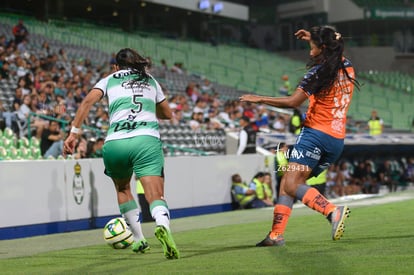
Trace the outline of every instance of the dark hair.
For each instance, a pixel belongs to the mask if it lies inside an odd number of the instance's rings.
[[[117,53],[115,58],[116,62],[120,69],[131,69],[134,74],[137,74],[138,77],[130,81],[130,85],[140,85],[144,84],[146,85],[150,77],[146,70],[150,63],[148,59],[142,56],[134,50],[130,48],[124,48]]]
[[[237,178],[241,176],[238,174],[233,174],[231,178],[232,180],[232,182],[236,182]]]
[[[315,57],[314,56],[306,66],[309,68],[319,64],[323,65],[318,69],[318,73],[319,80],[317,84],[322,93],[320,95],[325,95],[334,84],[338,77],[338,72],[341,70],[352,83],[358,88],[360,86],[358,81],[350,76],[346,70],[343,61],[342,61],[344,49],[344,41],[340,33],[339,34],[333,26],[315,26],[310,29],[311,41],[314,42],[317,47],[322,49],[321,54]]]
[[[250,123],[250,118],[246,116],[243,116],[239,119],[242,120],[243,120],[249,123]]]
[[[253,177],[256,178],[264,177],[264,173],[263,172],[259,172]]]

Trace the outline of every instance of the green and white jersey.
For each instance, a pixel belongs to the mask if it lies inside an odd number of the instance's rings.
[[[156,104],[165,100],[165,96],[158,82],[151,76],[148,81],[148,85],[144,85],[131,87],[130,81],[137,76],[130,70],[120,70],[100,80],[94,87],[103,91],[104,95],[108,97],[110,125],[107,134],[106,141],[128,138],[141,135],[148,135],[160,138],[158,120],[156,116]]]

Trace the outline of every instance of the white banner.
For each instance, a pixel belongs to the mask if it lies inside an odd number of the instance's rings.
[[[114,186],[111,179],[104,174],[104,168],[102,159],[84,159],[82,160],[49,160],[27,161],[0,161],[0,229],[6,227],[78,220],[94,217],[102,217],[120,214]],[[232,174],[239,173],[245,181],[250,181],[254,174],[260,171],[268,170],[271,166],[266,168],[265,157],[260,155],[228,155],[224,156],[188,157],[171,157],[165,159],[165,197],[171,210],[205,206],[229,204],[231,200],[230,191]],[[135,183],[133,189],[135,193]]]

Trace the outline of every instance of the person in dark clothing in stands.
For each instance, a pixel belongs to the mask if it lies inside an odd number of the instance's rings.
[[[237,153],[237,155],[246,154],[255,154],[256,152],[256,132],[251,125],[250,120],[250,118],[246,116],[242,116],[239,123],[240,123],[241,129],[239,135],[239,143]]]

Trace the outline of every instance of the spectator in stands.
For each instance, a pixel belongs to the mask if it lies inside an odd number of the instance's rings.
[[[289,79],[288,75],[283,75],[282,77],[283,85],[281,86],[279,91],[280,95],[287,96],[291,95],[293,92]]]
[[[17,67],[16,71],[16,75],[19,77],[23,77],[30,73],[30,69],[28,65],[28,64],[25,59],[24,59],[19,56],[17,56],[15,60],[15,64]]]
[[[77,105],[74,97],[74,93],[71,89],[67,91],[65,98],[66,109],[68,113],[72,113],[76,111],[77,109]]]
[[[362,192],[365,194],[374,194],[379,193],[379,187],[377,179],[377,176],[373,169],[371,162],[367,161],[366,161],[365,165],[365,169],[364,178],[363,176],[364,181],[362,187]]]
[[[399,184],[400,176],[400,171],[397,170],[392,164],[390,160],[385,160],[383,164],[379,167],[378,174],[379,184],[383,185],[388,187],[389,192],[396,192]]]
[[[258,106],[257,107],[257,117],[255,123],[258,129],[261,128],[268,128],[269,126],[269,119],[268,115],[267,110],[264,106],[260,105]]]
[[[214,117],[212,118],[207,118],[207,125],[206,129],[209,130],[215,130],[224,129],[224,125],[222,124],[218,118]]]
[[[101,116],[100,116],[96,122],[96,127],[100,129],[104,132],[105,132],[109,129],[109,125],[110,125],[108,112],[104,111]]]
[[[12,123],[14,119],[15,115],[14,113],[8,111],[4,105],[2,100],[0,100],[0,121],[2,121],[1,124],[5,127],[0,127],[2,130],[6,127],[12,129]]]
[[[87,158],[88,143],[87,138],[83,135],[79,135],[78,139],[75,146],[74,151],[72,155],[72,158],[77,159]]]
[[[46,57],[52,54],[52,52],[48,41],[43,41],[43,42],[41,46],[41,50],[43,58],[44,57]]]
[[[357,188],[357,193],[361,192],[362,187],[365,180],[364,178],[365,176],[365,162],[363,161],[359,161],[357,166],[355,167],[352,175],[353,177],[354,185],[356,185],[358,189]]]
[[[224,124],[221,123],[218,117],[218,110],[215,108],[213,107],[208,110],[208,116],[206,120],[207,123],[206,124],[207,129],[212,130],[224,129]]]
[[[381,135],[383,132],[383,121],[378,115],[376,110],[372,110],[370,119],[368,121],[369,134],[372,136]]]
[[[265,185],[264,180],[265,174],[262,172],[258,172],[253,178],[250,183],[249,188],[255,191],[256,198],[260,201],[256,207],[254,208],[273,206],[273,203],[272,198],[269,198],[265,188],[264,185]]]
[[[75,88],[74,95],[74,99],[78,107],[79,107],[80,104],[85,96],[82,91],[82,88],[79,86]]]
[[[414,183],[414,157],[410,157],[407,162],[406,166],[403,173],[403,178],[407,186],[408,183]]]
[[[302,127],[303,122],[302,121],[302,114],[299,108],[294,108],[293,114],[290,119],[289,126],[289,132],[295,135],[299,135],[300,132]]]
[[[56,96],[54,92],[55,88],[55,83],[52,81],[48,81],[41,84],[41,90],[39,91],[39,95],[40,94],[44,93],[46,97],[45,102],[47,104],[51,104],[51,103],[56,101]]]
[[[69,60],[65,49],[64,48],[60,48],[58,52],[58,56],[59,60],[63,61],[64,62],[68,62]]]
[[[216,108],[221,108],[221,107],[223,104],[220,98],[220,94],[216,91],[213,91],[211,95],[210,96],[210,106]]]
[[[282,115],[278,115],[276,118],[276,119],[272,126],[275,131],[281,133],[285,133],[286,131],[286,125],[284,117]]]
[[[165,72],[166,71],[168,71],[168,67],[167,63],[165,59],[161,59],[160,64],[161,62],[161,70]]]
[[[354,192],[353,183],[353,179],[349,169],[348,164],[348,163],[344,161],[339,164],[339,166],[337,178],[337,186],[336,193],[340,196],[353,194]]]
[[[180,103],[180,107],[182,115],[182,120],[185,122],[187,122],[191,120],[192,115],[192,111],[188,102],[186,101],[182,101],[184,102]]]
[[[176,105],[178,106],[174,109],[172,109],[173,115],[172,119],[171,120],[171,124],[176,125],[186,124],[186,120],[184,119],[181,105]]]
[[[22,76],[18,78],[17,85],[18,85],[17,89],[21,89],[23,96],[28,95],[29,95],[33,92],[32,87],[30,87],[26,81],[26,77],[24,76]],[[35,94],[35,91],[34,92]]]
[[[9,79],[10,74],[10,70],[9,69],[10,63],[7,61],[3,61],[0,66],[0,79],[7,79],[5,80]]]
[[[201,88],[201,92],[204,93],[212,93],[213,91],[213,85],[208,78],[204,78],[200,87]]]
[[[53,107],[52,112],[51,110],[50,116],[52,116],[57,119],[69,121],[72,119],[66,111],[65,100],[61,99],[60,95],[58,98],[57,96],[57,101]]]
[[[14,41],[17,46],[23,39],[28,38],[29,32],[24,23],[22,19],[19,19],[17,24],[12,28],[12,32],[14,36]]]
[[[0,53],[2,53],[7,47],[7,39],[5,35],[3,34],[1,34],[0,37]]]
[[[193,113],[201,113],[205,114],[207,110],[206,111],[207,106],[207,102],[204,100],[200,98],[195,102],[195,105],[193,109]]]
[[[191,118],[190,122],[189,120],[189,125],[193,131],[199,131],[204,128],[204,114],[201,112],[193,112]]]
[[[235,127],[234,122],[231,118],[231,114],[233,110],[233,107],[231,103],[230,102],[226,102],[224,105],[224,108],[220,111],[219,112],[217,116],[220,121],[224,124],[226,128],[233,128]]]
[[[30,107],[31,103],[31,96],[27,94],[23,96],[22,104],[19,107],[17,114],[19,120],[24,121],[28,118],[29,114],[31,111]]]
[[[337,180],[338,174],[338,168],[336,164],[331,164],[328,169],[326,177],[326,195],[331,198],[333,198],[337,197],[339,192],[336,189]]]
[[[240,121],[242,116],[242,112],[238,109],[234,109],[232,113],[231,114],[230,118],[233,122],[234,127],[239,127],[240,125]]]
[[[109,60],[109,64],[112,70],[114,70],[113,67],[114,69],[114,65],[116,65],[116,53],[114,52],[112,52]]]
[[[27,54],[28,46],[28,40],[29,39],[25,38],[17,45],[17,50],[19,51],[21,55]]]
[[[314,188],[305,184],[310,175],[317,176],[332,163],[338,159],[343,151],[346,125],[346,114],[353,91],[354,86],[359,84],[354,78],[354,70],[350,62],[343,56],[344,50],[344,41],[341,34],[330,26],[315,26],[309,31],[302,29],[295,33],[296,38],[307,41],[310,47],[310,57],[309,70],[303,78],[292,95],[287,97],[270,97],[255,95],[244,95],[240,97],[241,101],[265,104],[281,108],[297,108],[309,98],[309,106],[304,126],[290,155],[289,162],[290,167],[282,179],[281,194],[274,209],[273,224],[271,231],[257,246],[281,246],[285,244],[283,236],[292,210],[294,199],[300,200],[310,208],[324,215],[332,225],[332,240],[339,240],[343,234],[344,219],[348,216],[349,210],[348,206],[338,206],[329,201]],[[331,100],[334,96],[338,100]],[[340,81],[340,85],[336,84]]]
[[[266,204],[262,201],[258,199],[257,199],[255,190],[251,189],[242,179],[239,174],[235,174],[231,176],[232,184],[232,193],[233,195],[235,200],[237,201],[241,208],[245,209],[258,208],[266,207]]]
[[[100,137],[96,139],[95,138],[91,138],[87,143],[86,156],[88,158],[102,158],[102,148],[104,144],[104,138]]]
[[[23,93],[21,88],[17,88],[16,87],[15,92],[13,99],[12,106],[12,111],[17,111],[19,110],[21,105],[23,102]]]
[[[63,149],[63,143],[64,135],[63,131],[61,131],[59,123],[56,121],[54,121],[50,120],[48,128],[44,129],[41,138],[41,152],[44,158],[49,158],[51,157],[56,158],[61,155],[62,155]]]
[[[245,116],[252,120],[256,119],[255,118],[255,110],[254,105],[250,102],[243,102],[242,115],[243,116]]]
[[[256,132],[251,125],[250,118],[245,116],[242,116],[239,122],[241,129],[239,133],[239,135],[238,148],[236,153],[237,155],[246,154],[255,154],[256,152]]]
[[[140,221],[136,219],[140,212],[130,188],[131,177],[134,173],[144,186],[146,200],[150,203],[151,214],[156,222],[155,234],[163,246],[164,255],[168,259],[179,259],[179,254],[170,231],[170,216],[168,207],[164,198],[164,187],[163,168],[164,158],[158,128],[157,119],[170,119],[172,114],[167,101],[157,81],[147,73],[148,60],[131,48],[120,49],[116,56],[115,71],[102,79],[92,88],[81,104],[73,121],[69,136],[65,141],[65,153],[72,154],[82,125],[89,113],[92,106],[101,100],[104,96],[109,98],[109,111],[112,119],[114,112],[119,115],[111,121],[110,130],[106,140],[103,151],[103,158],[105,166],[105,172],[113,180],[116,190],[120,211],[126,220],[133,234],[134,240],[132,247],[133,252],[145,252],[149,250],[149,246],[144,237]],[[117,105],[123,96],[125,100],[138,93],[142,95],[139,102],[135,102],[137,106],[131,111],[131,105],[121,106]],[[153,131],[148,131],[148,127],[138,127],[130,119],[142,124],[147,122]],[[145,104],[147,112],[140,112],[141,104]],[[154,85],[147,85],[150,81]]]
[[[198,100],[200,93],[197,87],[195,82],[191,81],[190,81],[187,86],[185,90],[185,92],[187,95],[192,101],[192,102],[196,102]]]
[[[170,69],[170,71],[178,74],[184,74],[185,72],[183,66],[183,64],[179,62],[175,62],[173,66]]]

